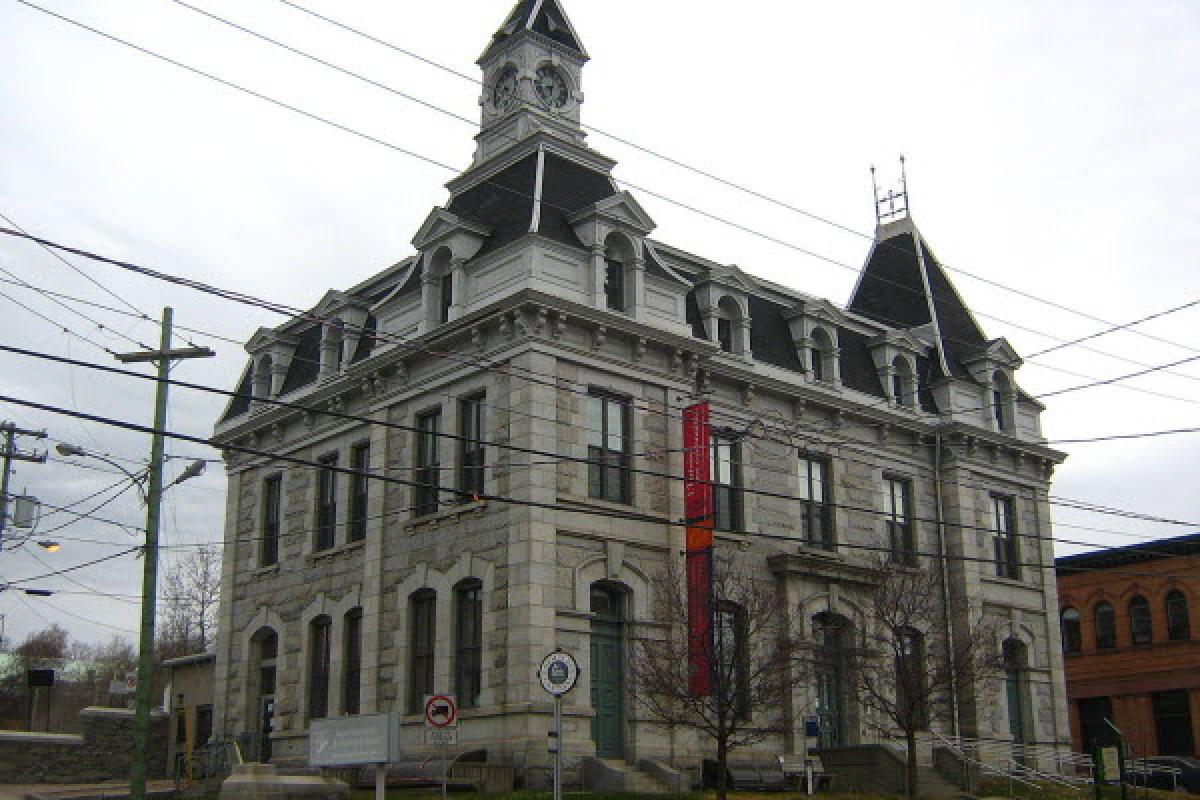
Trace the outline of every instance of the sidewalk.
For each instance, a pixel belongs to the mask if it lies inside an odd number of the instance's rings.
[[[115,781],[90,784],[0,784],[0,800],[121,800],[129,796],[128,782]],[[173,796],[175,791],[175,782],[170,780],[157,780],[147,782],[147,797],[160,798],[168,798]]]

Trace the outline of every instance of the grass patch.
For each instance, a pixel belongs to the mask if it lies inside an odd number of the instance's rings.
[[[1060,785],[1051,783],[1038,783],[1036,788],[1014,781],[1010,783],[1007,779],[987,778],[982,781],[977,793],[979,797],[1011,797],[1023,800],[1092,800],[1096,797],[1093,786],[1084,786],[1078,791],[1073,791]],[[1127,788],[1127,800],[1195,800],[1195,796],[1183,791],[1175,792],[1131,786]],[[1101,800],[1121,800],[1121,790],[1119,786],[1100,786]]]

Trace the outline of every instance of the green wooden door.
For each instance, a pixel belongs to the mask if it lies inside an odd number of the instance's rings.
[[[599,592],[593,592],[593,612],[597,615],[593,618],[591,630],[591,702],[594,713],[592,721],[592,736],[596,744],[597,756],[603,758],[618,758],[623,756],[623,708],[621,642],[621,626],[617,598],[608,593],[606,598],[598,597]]]

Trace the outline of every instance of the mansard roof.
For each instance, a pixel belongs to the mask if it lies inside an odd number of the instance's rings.
[[[973,317],[931,249],[914,225],[907,219],[882,228],[846,309],[893,328],[915,328],[932,322],[931,307],[936,315],[948,367],[954,377],[970,378],[962,362],[963,358],[987,346],[988,340]],[[930,292],[926,291],[917,251],[918,240],[923,254]]]
[[[460,191],[453,196],[446,209],[452,213],[491,227],[492,231],[477,257],[491,252],[531,232],[561,243],[583,248],[568,219],[582,209],[618,194],[609,175],[552,152],[545,152],[540,211],[534,231],[534,212],[539,152],[531,152],[499,172]]]
[[[1200,532],[1186,535],[1155,540],[1122,547],[1108,547],[1098,550],[1055,558],[1056,573],[1060,576],[1066,576],[1081,571],[1111,568],[1172,557],[1194,555],[1200,554]]]
[[[523,33],[535,35],[586,61],[588,56],[574,28],[557,0],[519,0],[476,63],[483,62],[499,48],[504,46]]]

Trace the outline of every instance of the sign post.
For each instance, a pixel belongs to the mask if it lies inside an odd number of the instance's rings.
[[[553,800],[562,800],[562,696],[571,690],[577,682],[579,671],[577,663],[571,655],[561,650],[556,650],[546,656],[539,667],[538,676],[544,690],[554,698],[554,726],[548,737],[548,750],[553,756]]]
[[[431,742],[439,747],[442,764],[442,800],[447,800],[448,768],[446,752],[449,745],[457,743],[458,710],[453,696],[445,693],[426,696],[424,704],[424,718]]]

